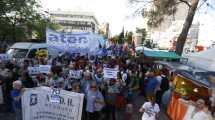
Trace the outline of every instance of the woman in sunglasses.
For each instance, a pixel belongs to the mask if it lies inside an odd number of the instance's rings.
[[[87,103],[86,110],[88,114],[88,120],[93,120],[97,119],[99,120],[100,114],[100,112],[104,106],[105,105],[104,98],[101,92],[98,90],[96,82],[92,82],[90,86],[90,88],[88,92],[87,93]]]

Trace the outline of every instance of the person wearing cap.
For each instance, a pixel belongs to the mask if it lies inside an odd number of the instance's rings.
[[[22,116],[21,101],[21,97],[24,91],[24,89],[22,87],[22,82],[18,80],[17,80],[13,82],[13,90],[11,91],[12,105],[15,112],[15,116],[16,120],[22,120]]]

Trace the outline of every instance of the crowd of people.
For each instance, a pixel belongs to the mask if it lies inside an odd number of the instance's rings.
[[[68,53],[54,59],[48,60],[44,58],[27,59],[22,62],[17,63],[14,59],[6,63],[1,63],[0,85],[2,85],[5,108],[10,111],[14,111],[16,114],[16,120],[21,120],[22,116],[21,97],[26,88],[31,88],[43,86],[47,86],[52,88],[56,88],[79,93],[83,93],[85,95],[84,100],[82,118],[84,120],[133,120],[132,117],[134,110],[134,102],[139,94],[148,98],[148,102],[145,102],[143,106],[137,106],[140,107],[139,112],[143,112],[142,120],[156,120],[161,106],[168,101],[165,97],[162,103],[162,96],[172,90],[172,86],[167,76],[168,72],[164,69],[159,70],[148,64],[144,64],[143,61],[135,58],[129,58],[109,56],[105,57],[90,57],[86,55],[82,56],[78,54],[69,55]],[[30,75],[28,68],[38,66],[40,65],[52,65],[48,74],[42,73],[34,75]],[[104,67],[113,68],[118,68],[118,73],[117,78],[105,78],[103,71]],[[76,76],[71,76],[70,70],[77,71]]]
[[[153,69],[147,66],[135,59],[129,59],[117,57],[107,57],[103,58],[95,57],[93,59],[87,56],[82,56],[78,55],[74,56],[64,55],[53,60],[37,59],[32,59],[24,60],[22,63],[18,64],[14,61],[5,64],[1,64],[2,73],[1,76],[1,83],[4,87],[3,93],[6,104],[10,107],[10,104],[18,117],[21,112],[21,97],[20,97],[23,92],[23,88],[30,88],[42,86],[47,86],[85,94],[83,113],[82,118],[85,120],[93,120],[96,118],[111,120],[115,120],[122,116],[116,114],[118,110],[123,110],[126,117],[123,119],[132,119],[133,105],[133,100],[140,94],[147,96],[153,95],[157,92],[158,99],[156,100],[160,105],[161,101],[161,97],[164,91],[168,90],[168,79],[162,79],[166,77],[158,71],[153,71]],[[46,65],[48,64],[52,66],[50,71],[48,74],[44,74],[30,75],[28,69],[30,67],[42,65]],[[112,68],[117,66],[119,70],[117,78],[104,78],[103,71],[104,66]],[[72,70],[79,71],[79,75],[75,77],[71,77],[70,72]]]

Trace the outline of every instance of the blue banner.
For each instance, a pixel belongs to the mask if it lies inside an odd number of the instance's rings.
[[[99,34],[86,32],[87,33],[82,32],[78,33],[79,32],[58,32],[48,29],[46,31],[46,40],[47,44],[51,46],[55,46],[63,49],[71,53],[92,53],[96,54],[98,50],[99,50],[101,45],[104,44],[104,38],[100,35]]]

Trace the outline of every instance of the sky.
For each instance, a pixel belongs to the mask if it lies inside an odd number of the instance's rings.
[[[136,26],[141,26],[141,24],[143,20],[141,17],[131,17],[132,15],[133,14],[129,11],[132,10],[128,7],[127,0],[41,0],[43,6],[47,11],[47,9],[52,10],[56,10],[59,8],[63,10],[78,10],[90,12],[93,12],[100,23],[105,22],[109,22],[112,35],[113,35],[117,34],[121,32],[123,27],[125,27],[126,30],[135,30]]]
[[[119,34],[124,26],[125,30],[131,31],[134,31],[136,27],[140,27],[143,26],[143,18],[140,16],[135,16],[137,17],[132,16],[132,10],[134,10],[130,7],[128,7],[128,3],[127,0],[40,0],[42,4],[44,10],[55,10],[59,9],[64,10],[68,10],[75,11],[79,10],[89,12],[93,12],[100,23],[105,22],[109,22],[110,26],[111,33],[112,35]],[[211,7],[204,7],[203,5],[203,8],[197,11],[197,13],[195,17],[195,21],[199,21],[201,25],[199,39],[205,44],[210,44],[210,42],[209,41],[214,39],[215,42],[215,17],[214,12],[215,14],[215,9]],[[213,2],[210,4],[215,4],[214,0],[208,0]],[[207,43],[203,41],[207,40]]]

